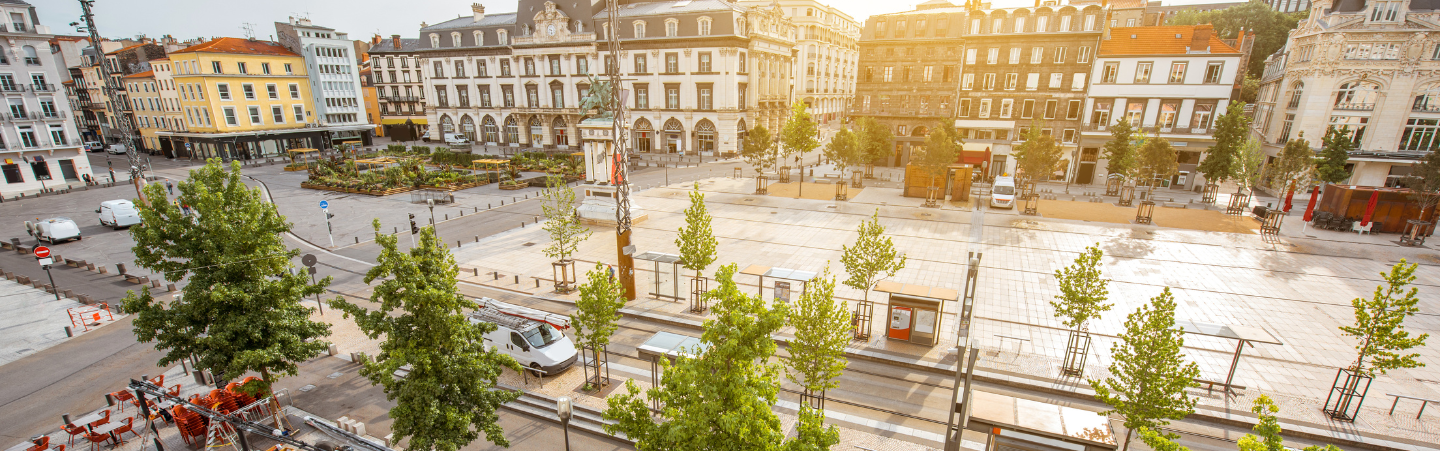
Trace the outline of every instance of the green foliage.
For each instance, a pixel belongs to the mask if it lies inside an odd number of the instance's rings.
[[[1319,158],[1316,165],[1316,178],[1327,183],[1340,183],[1350,179],[1351,173],[1345,169],[1348,160],[1349,152],[1355,150],[1356,146],[1352,139],[1352,131],[1346,126],[1336,127],[1332,125],[1328,127],[1326,133],[1322,139],[1322,146]]]
[[[156,300],[147,287],[137,294],[131,290],[122,302],[126,311],[136,314],[133,330],[140,342],[156,342],[155,348],[166,352],[157,364],[164,366],[195,356],[200,367],[230,380],[255,370],[269,385],[276,376],[297,374],[297,365],[328,349],[329,324],[310,320],[311,309],[300,304],[301,299],[323,293],[331,280],[328,276],[315,284],[302,272],[293,272],[291,260],[299,252],[288,247],[281,236],[292,227],[272,204],[266,202],[259,191],[243,184],[239,162],[232,162],[227,170],[218,159],[212,159],[177,184],[179,193],[174,204],[167,199],[163,184],[146,185],[146,201],[136,203],[142,223],[130,228],[136,264],[171,281],[186,281],[181,294],[167,304]],[[189,205],[195,214],[183,215],[178,205]]]
[[[950,165],[955,164],[963,145],[963,141],[953,125],[945,121],[939,121],[934,124],[926,138],[925,145],[918,155],[913,156],[911,162],[924,170],[931,178],[931,186],[944,186],[944,178]]]
[[[1271,186],[1282,190],[1292,184],[1299,185],[1306,185],[1315,165],[1314,152],[1308,141],[1302,138],[1296,138],[1288,142],[1278,157],[1273,163],[1269,173],[1271,177]]]
[[[574,330],[575,344],[583,349],[588,347],[592,353],[592,361],[600,361],[600,352],[609,342],[617,326],[620,315],[619,311],[625,304],[624,287],[617,279],[610,277],[608,270],[602,263],[596,262],[595,266],[586,276],[587,282],[579,286],[580,298],[576,302],[576,312],[570,317]]]
[[[1248,188],[1258,185],[1264,171],[1267,156],[1263,150],[1259,141],[1252,137],[1246,139],[1240,148],[1236,162],[1234,178],[1241,188]]]
[[[1092,319],[1100,319],[1102,313],[1112,308],[1113,304],[1106,303],[1108,296],[1108,283],[1111,279],[1103,278],[1100,266],[1103,258],[1103,252],[1097,244],[1086,248],[1076,259],[1072,265],[1061,270],[1057,270],[1055,274],[1061,293],[1055,297],[1058,301],[1049,302],[1056,311],[1056,315],[1066,318],[1063,322],[1064,326],[1083,331],[1088,330],[1088,321]]]
[[[624,432],[641,451],[661,450],[763,449],[792,450],[827,449],[838,441],[838,431],[823,426],[823,416],[802,409],[797,437],[787,442],[780,422],[770,407],[777,401],[779,366],[771,361],[777,347],[772,335],[785,325],[789,307],[781,302],[767,308],[761,299],[744,294],[733,279],[738,266],[731,264],[720,268],[716,276],[718,286],[706,295],[714,300],[714,317],[705,321],[701,341],[708,349],[691,349],[692,357],[680,356],[674,364],[663,358],[660,362],[664,376],[658,386],[647,390],[642,398],[640,388],[631,380],[626,382],[626,392],[608,397],[604,416],[616,423],[603,426],[608,433]],[[650,410],[651,400],[660,402],[659,420]]]
[[[1186,389],[1195,385],[1194,379],[1200,375],[1197,364],[1185,361],[1183,332],[1175,329],[1175,302],[1168,286],[1160,295],[1152,298],[1149,304],[1130,314],[1125,323],[1125,332],[1120,335],[1120,342],[1112,345],[1111,376],[1102,381],[1092,379],[1088,381],[1096,393],[1096,398],[1113,408],[1101,414],[1118,413],[1124,420],[1124,425],[1128,430],[1124,449],[1128,449],[1131,434],[1140,427],[1154,429],[1169,424],[1169,420],[1179,420],[1192,413],[1196,400],[1188,395]],[[1175,435],[1165,435],[1173,439]]]
[[[512,357],[484,344],[483,335],[497,329],[493,323],[471,323],[465,311],[475,307],[473,301],[456,292],[457,265],[431,226],[423,227],[416,246],[405,252],[398,250],[396,236],[381,233],[378,218],[372,224],[381,251],[374,266],[365,274],[365,284],[381,281],[373,290],[373,300],[381,304],[375,312],[337,297],[328,304],[353,320],[370,339],[382,339],[379,355],[363,363],[361,374],[384,389],[387,399],[396,403],[389,413],[396,439],[408,438],[408,451],[455,451],[472,443],[483,431],[488,441],[508,447],[495,410],[518,397],[520,393],[497,389],[497,380],[504,366],[520,372],[521,367]],[[405,378],[396,378],[393,373],[407,366],[410,371]]]
[[[542,251],[546,256],[564,261],[576,251],[580,243],[589,238],[592,231],[580,222],[574,192],[560,177],[547,177],[547,187],[541,194],[542,211],[546,221],[542,228],[550,234],[551,243]]]
[[[1418,361],[1419,353],[1398,354],[1424,344],[1429,334],[1422,334],[1412,338],[1404,326],[1404,320],[1418,312],[1418,288],[1405,288],[1415,281],[1416,264],[1408,264],[1404,258],[1389,270],[1380,274],[1386,282],[1377,287],[1371,299],[1357,298],[1352,301],[1356,320],[1354,326],[1340,326],[1345,335],[1359,338],[1357,346],[1358,358],[1350,368],[1360,374],[1373,377],[1375,373],[1386,374],[1390,369],[1424,367],[1424,363]],[[1366,362],[1367,357],[1371,358],[1371,362]]]
[[[1243,451],[1284,451],[1283,439],[1280,435],[1282,431],[1275,414],[1279,412],[1279,407],[1267,396],[1263,394],[1255,400],[1251,411],[1257,415],[1258,420],[1256,425],[1252,427],[1253,434],[1247,434],[1238,441],[1238,450]]]
[[[890,129],[872,117],[861,117],[857,123],[857,140],[863,164],[873,164],[880,162],[894,154],[894,137]]]
[[[788,160],[791,156],[807,154],[820,146],[818,139],[818,126],[812,119],[803,102],[795,102],[791,108],[791,116],[782,128],[781,139],[783,150],[781,157]]]
[[[1413,191],[1410,198],[1418,204],[1421,210],[1419,218],[1426,218],[1440,200],[1440,149],[1431,149],[1421,160],[1418,164],[1413,164],[1410,176],[1402,179],[1402,183]]]
[[[1134,178],[1134,173],[1137,163],[1137,158],[1133,135],[1135,131],[1130,122],[1121,117],[1110,129],[1112,137],[1104,146],[1101,157],[1107,160],[1107,169],[1110,175],[1116,176],[1125,181]]]
[[[778,156],[775,150],[775,143],[768,130],[762,125],[757,125],[748,132],[741,154],[742,158],[755,169],[758,175],[774,168],[776,164]]]
[[[1158,186],[1159,180],[1167,179],[1178,171],[1177,152],[1166,138],[1155,137],[1145,141],[1137,151],[1136,170],[1140,180],[1147,180],[1151,186]]]
[[[790,381],[805,388],[808,393],[814,394],[838,386],[834,380],[840,376],[848,364],[844,354],[845,348],[852,337],[849,333],[850,315],[845,302],[834,297],[835,277],[830,274],[828,262],[822,274],[810,281],[794,306],[795,310],[790,318],[790,325],[795,328],[794,337],[788,348],[791,357],[787,361],[787,376]]]
[[[1135,431],[1143,442],[1154,451],[1189,451],[1189,448],[1178,444],[1174,442],[1168,437],[1148,427],[1140,427]]]
[[[1168,24],[1177,25],[1212,24],[1219,37],[1226,39],[1235,39],[1241,29],[1255,32],[1254,41],[1248,66],[1249,75],[1260,77],[1264,70],[1264,60],[1285,45],[1290,31],[1294,30],[1299,22],[1307,17],[1309,11],[1286,13],[1275,11],[1266,3],[1260,0],[1252,0],[1245,4],[1219,10],[1213,10],[1201,12],[1193,9],[1179,12]]]
[[[714,262],[717,256],[717,249],[718,241],[714,236],[712,226],[712,217],[708,212],[703,195],[698,189],[698,184],[690,194],[691,205],[685,211],[686,226],[680,228],[675,243],[679,251],[683,266],[688,269],[695,270],[697,278],[701,277],[701,271]]]
[[[863,291],[866,303],[868,301],[868,292],[874,285],[885,278],[893,277],[898,271],[904,268],[907,258],[904,254],[897,253],[891,238],[882,236],[886,228],[878,222],[878,208],[870,220],[861,222],[856,240],[853,246],[842,246],[842,254],[841,261],[849,277],[843,283],[847,286]]]
[[[1242,81],[1238,101],[1246,103],[1255,103],[1261,86],[1260,79],[1256,76],[1246,72]]]
[[[1043,122],[1035,120],[1023,136],[1024,141],[1014,152],[1016,167],[1030,181],[1037,182],[1049,180],[1057,169],[1060,161],[1063,157],[1063,152],[1055,138],[1050,135],[1042,134]]]
[[[1196,169],[1205,176],[1207,183],[1218,184],[1235,177],[1238,171],[1237,166],[1241,147],[1248,137],[1251,120],[1243,111],[1245,104],[1241,102],[1231,102],[1227,108],[1226,112],[1215,120],[1215,144],[1208,149],[1204,159]]]
[[[846,169],[862,160],[857,134],[842,126],[841,130],[836,133],[825,147],[823,154],[830,162],[834,164],[841,175],[842,180],[845,176]]]

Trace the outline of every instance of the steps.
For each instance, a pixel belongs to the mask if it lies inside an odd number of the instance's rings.
[[[522,394],[515,401],[505,404],[504,408],[542,420],[560,423],[557,411],[557,399],[546,395],[523,391],[518,388],[501,385],[501,388],[518,391]],[[571,428],[576,428],[595,435],[612,437],[631,445],[635,444],[622,433],[613,435],[604,431],[603,425],[615,423],[605,420],[601,411],[589,407],[572,401],[573,415],[569,424]]]

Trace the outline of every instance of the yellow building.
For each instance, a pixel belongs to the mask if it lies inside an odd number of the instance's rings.
[[[379,105],[376,88],[373,83],[372,77],[373,77],[371,68],[365,68],[360,71],[363,98],[364,99],[367,122],[376,126],[374,129],[375,136],[384,136],[384,132],[383,128],[378,126],[380,119]]]
[[[131,115],[132,124],[136,126],[139,131],[142,149],[153,151],[160,149],[160,138],[154,133],[166,129],[163,108],[158,87],[153,70],[130,75],[123,77],[123,86],[129,95],[128,100],[131,104],[127,114]]]
[[[184,149],[179,152],[201,158],[250,159],[284,156],[286,150],[293,148],[325,148],[330,130],[320,125],[315,118],[306,65],[301,56],[273,42],[238,38],[219,38],[169,54],[173,81],[180,98],[181,111],[187,131],[157,131],[156,136],[175,138]]]

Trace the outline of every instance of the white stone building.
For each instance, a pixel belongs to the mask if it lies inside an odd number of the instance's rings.
[[[330,28],[313,25],[309,19],[290,17],[288,22],[276,22],[275,26],[280,44],[303,57],[308,68],[310,91],[316,110],[317,126],[330,128],[330,143],[355,142],[369,143],[372,136],[367,132],[373,129],[366,116],[358,63],[359,57],[355,52],[355,44],[346,34]]]
[[[862,24],[838,9],[814,0],[745,0],[737,3],[749,7],[767,7],[776,2],[785,17],[791,20],[796,28],[796,53],[794,66],[796,98],[807,103],[812,117],[822,123],[843,122],[855,94],[857,66],[859,57],[859,44]]]
[[[3,174],[0,196],[11,196],[21,193],[34,193],[46,188],[82,183],[83,176],[91,173],[89,161],[84,152],[65,92],[61,87],[67,69],[58,63],[62,60],[51,55],[50,41],[53,37],[48,27],[40,24],[34,7],[22,1],[13,0],[0,3],[0,16],[7,19],[0,28],[0,97],[4,97],[6,109],[0,117],[0,170]]]
[[[1125,119],[1147,136],[1166,138],[1176,148],[1179,158],[1178,173],[1167,181],[1172,185],[1187,189],[1203,183],[1195,169],[1205,151],[1214,144],[1213,129],[1216,117],[1225,113],[1245,55],[1237,47],[1218,38],[1210,25],[1110,28],[1106,38],[1101,40],[1085,102],[1085,125],[1082,129],[1081,150],[1075,181],[1079,183],[1105,183],[1105,161],[1100,159],[1102,147],[1111,139],[1110,129],[1118,120]]]
[[[1286,46],[1268,59],[1257,103],[1255,130],[1269,155],[1277,156],[1288,140],[1303,137],[1318,151],[1325,133],[1331,125],[1348,127],[1358,150],[1349,157],[1352,174],[1349,184],[1373,186],[1396,186],[1423,154],[1440,145],[1440,63],[1440,2],[1431,0],[1368,1],[1362,0],[1315,0],[1308,15],[1291,34]]]

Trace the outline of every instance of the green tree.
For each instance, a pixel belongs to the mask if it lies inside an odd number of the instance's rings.
[[[818,134],[818,126],[812,119],[804,102],[797,102],[792,105],[790,117],[782,129],[781,140],[783,151],[781,158],[788,162],[791,157],[801,157],[819,147]]]
[[[1055,297],[1058,301],[1050,301],[1057,315],[1066,318],[1062,323],[1066,326],[1079,331],[1088,330],[1088,322],[1092,319],[1100,319],[1103,312],[1113,307],[1112,303],[1107,303],[1109,279],[1103,277],[1100,265],[1103,258],[1103,252],[1097,244],[1088,247],[1079,255],[1071,266],[1056,271],[1055,274],[1061,293]]]
[[[1062,150],[1053,136],[1041,133],[1043,123],[1036,119],[1023,135],[1024,142],[1014,152],[1018,170],[1024,174],[1027,179],[1036,182],[1045,181],[1051,178],[1063,156]]]
[[[1241,102],[1231,102],[1227,108],[1226,112],[1215,120],[1215,144],[1208,149],[1203,160],[1196,170],[1204,174],[1207,184],[1217,184],[1222,183],[1236,176],[1239,156],[1241,147],[1249,136],[1249,131],[1251,120],[1243,111],[1245,104]]]
[[[842,254],[841,261],[849,277],[842,284],[863,291],[862,305],[869,307],[868,294],[874,285],[885,278],[893,277],[898,271],[904,268],[907,257],[897,252],[891,238],[882,236],[886,228],[878,222],[878,208],[870,220],[861,222],[856,240],[853,246],[842,246]],[[869,336],[870,331],[856,331],[858,335]]]
[[[689,194],[691,205],[685,211],[686,226],[680,228],[675,243],[679,250],[681,261],[685,268],[696,271],[696,279],[703,277],[702,271],[716,260],[717,254],[716,250],[718,242],[714,236],[711,224],[713,218],[708,212],[704,196],[698,189],[698,184]]]
[[[1112,409],[1101,414],[1119,413],[1124,419],[1124,426],[1128,429],[1123,450],[1128,450],[1133,433],[1139,428],[1157,429],[1192,413],[1196,400],[1187,394],[1186,389],[1195,385],[1194,379],[1199,376],[1199,368],[1195,363],[1186,361],[1182,348],[1184,344],[1183,333],[1174,327],[1175,300],[1167,286],[1160,295],[1152,298],[1149,304],[1130,314],[1125,323],[1126,331],[1120,335],[1120,342],[1112,345],[1111,376],[1103,380],[1089,380],[1098,400],[1110,405]],[[1161,434],[1173,439],[1174,435]]]
[[[1280,190],[1286,189],[1292,184],[1304,186],[1315,166],[1315,157],[1308,141],[1301,137],[1289,141],[1278,157],[1273,163],[1269,171],[1271,178],[1271,186]]]
[[[828,262],[822,274],[808,282],[805,289],[794,306],[795,310],[788,320],[794,329],[794,338],[788,346],[790,357],[786,362],[788,379],[803,388],[807,396],[814,396],[838,385],[834,380],[840,376],[848,364],[844,354],[845,348],[851,338],[849,334],[850,315],[845,302],[834,297],[836,278],[830,274]]]
[[[1137,151],[1136,171],[1141,180],[1148,180],[1147,184],[1153,187],[1158,186],[1159,180],[1166,179],[1175,174],[1178,168],[1177,152],[1166,138],[1155,137],[1145,141]]]
[[[1238,440],[1238,450],[1243,451],[1284,451],[1282,431],[1275,413],[1279,412],[1278,406],[1267,396],[1263,394],[1254,401],[1251,411],[1257,415],[1257,423],[1252,428],[1253,434],[1247,434]]]
[[[1246,73],[1242,82],[1238,101],[1253,104],[1256,100],[1261,86],[1260,79],[1254,75]]]
[[[580,222],[574,191],[568,187],[560,177],[551,176],[547,180],[547,187],[541,194],[542,211],[547,223],[541,227],[550,234],[551,242],[542,252],[549,257],[565,261],[576,251],[580,243],[589,238],[592,231]]]
[[[465,311],[476,304],[456,291],[457,267],[453,257],[435,233],[433,225],[422,228],[417,245],[406,252],[398,250],[397,237],[381,233],[378,218],[372,224],[381,251],[374,266],[363,277],[366,284],[381,280],[373,289],[373,299],[381,305],[375,312],[337,297],[329,304],[353,319],[369,339],[381,339],[380,354],[363,362],[361,374],[384,389],[388,400],[397,403],[390,411],[396,438],[409,438],[408,451],[454,451],[473,443],[482,431],[488,441],[508,447],[495,410],[518,397],[520,393],[497,389],[496,382],[504,366],[520,372],[521,368],[511,357],[485,345],[483,335],[497,329],[493,323],[471,323]],[[403,379],[393,375],[404,367],[410,371]]]
[[[1346,126],[1336,127],[1332,125],[1328,127],[1325,135],[1322,139],[1322,146],[1315,170],[1317,178],[1322,182],[1334,184],[1343,182],[1349,179],[1351,174],[1345,167],[1348,161],[1349,152],[1353,151],[1356,146],[1352,138],[1352,131]]]
[[[847,168],[857,163],[861,158],[857,135],[844,126],[832,137],[830,142],[825,146],[823,154],[828,161],[835,165],[843,180],[846,176]]]
[[[1424,367],[1424,363],[1417,360],[1419,353],[1399,354],[1418,346],[1424,346],[1429,334],[1421,334],[1412,338],[1404,326],[1404,320],[1418,312],[1418,288],[1405,288],[1415,281],[1416,264],[1409,264],[1403,259],[1387,272],[1380,273],[1386,282],[1377,287],[1371,299],[1357,298],[1352,301],[1356,319],[1354,326],[1340,326],[1345,335],[1357,338],[1357,360],[1349,367],[1358,374],[1373,377],[1375,373],[1385,374],[1391,369]]]
[[[587,282],[579,287],[580,297],[576,302],[576,311],[570,317],[574,330],[575,343],[583,350],[589,350],[591,362],[607,361],[605,350],[616,328],[620,316],[619,309],[625,305],[624,287],[618,280],[609,276],[607,268],[601,262],[596,262],[594,268],[587,273]],[[587,388],[591,382],[586,380]],[[599,379],[598,373],[594,379]]]
[[[1153,429],[1146,427],[1140,427],[1135,431],[1143,443],[1150,447],[1154,451],[1190,451],[1189,448],[1178,444],[1174,442],[1169,438]]]
[[[943,181],[948,171],[949,166],[955,163],[958,158],[963,142],[953,125],[940,120],[931,129],[926,139],[923,151],[912,157],[912,163],[920,167],[930,178],[929,186],[936,186],[937,181],[943,187]],[[943,200],[943,193],[939,199]]]
[[[1234,177],[1241,189],[1247,189],[1258,185],[1263,175],[1267,156],[1261,147],[1260,142],[1252,137],[1246,139],[1240,148],[1235,167],[1236,171]]]
[[[1121,118],[1110,129],[1112,137],[1104,146],[1101,156],[1107,160],[1107,170],[1110,175],[1117,176],[1124,182],[1134,178],[1137,158],[1134,139],[1135,130],[1128,120]]]
[[[194,356],[198,367],[231,380],[252,371],[259,373],[267,387],[280,376],[296,375],[299,364],[328,349],[329,324],[310,320],[311,309],[300,304],[302,299],[322,293],[331,281],[330,277],[313,284],[307,275],[292,270],[297,251],[288,247],[281,236],[292,227],[271,203],[266,202],[258,188],[253,189],[243,184],[239,162],[232,162],[227,169],[215,158],[178,183],[179,194],[174,204],[168,200],[163,185],[152,184],[145,186],[148,201],[137,207],[142,223],[130,228],[136,264],[171,281],[187,281],[179,296],[167,304],[156,300],[148,289],[128,293],[123,302],[125,311],[137,314],[132,324],[139,342],[156,342],[156,349],[165,351],[157,364],[165,366]],[[190,205],[194,214],[183,214],[178,205]]]
[[[884,161],[893,155],[894,137],[889,128],[882,124],[872,117],[863,117],[858,120],[857,131],[858,142],[864,164],[871,165]]]
[[[768,130],[762,125],[757,125],[748,132],[741,155],[744,160],[754,168],[758,176],[775,167],[777,156],[775,152],[775,143]]]
[[[702,348],[689,350],[692,356],[680,356],[674,364],[661,358],[663,378],[642,397],[640,388],[631,380],[626,382],[626,392],[608,398],[604,416],[616,422],[603,426],[608,434],[623,432],[641,450],[760,449],[806,450],[825,449],[838,442],[838,431],[823,426],[823,416],[802,405],[797,437],[787,442],[780,421],[772,411],[779,389],[779,365],[771,362],[777,347],[772,335],[786,324],[789,307],[783,303],[770,304],[743,293],[733,279],[738,266],[731,264],[720,267],[716,275],[718,286],[708,294],[715,302],[715,317],[705,321],[701,338]],[[650,409],[652,400],[661,403],[658,420]]]
[[[1402,179],[1402,183],[1413,191],[1410,196],[1420,207],[1420,219],[1426,218],[1440,200],[1440,150],[1433,149],[1421,159],[1419,164],[1413,165],[1411,175]]]
[[[1252,0],[1245,4],[1224,9],[1207,11],[1187,10],[1182,11],[1169,21],[1170,25],[1212,24],[1218,37],[1225,39],[1236,39],[1241,29],[1255,33],[1253,45],[1247,65],[1249,75],[1259,77],[1263,75],[1265,59],[1285,45],[1291,31],[1295,29],[1298,23],[1306,18],[1310,11],[1284,13],[1276,11],[1262,0]]]

